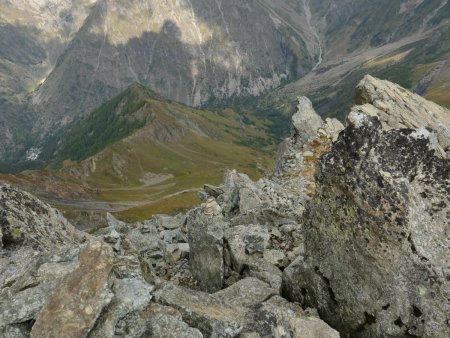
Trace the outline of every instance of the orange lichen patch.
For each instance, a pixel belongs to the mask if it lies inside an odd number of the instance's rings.
[[[316,167],[321,155],[331,150],[331,140],[322,133],[320,137],[307,144],[303,148],[303,159],[304,165],[303,169],[300,174],[304,177],[308,179],[308,183],[306,187],[306,192],[309,197],[313,197],[316,193],[316,186],[315,181]]]

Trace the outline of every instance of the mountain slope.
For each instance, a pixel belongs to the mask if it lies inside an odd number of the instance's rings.
[[[368,74],[399,83],[403,86],[444,106],[450,106],[449,96],[450,76],[450,42],[449,38],[450,24],[450,2],[446,0],[438,1],[382,1],[378,2],[362,1],[324,1],[313,1],[307,8],[311,13],[311,21],[321,43],[322,58],[320,63],[309,73],[298,80],[275,90],[260,99],[253,111],[270,112],[276,109],[286,121],[294,110],[297,95],[306,95],[311,98],[318,112],[327,116],[336,116],[344,120],[353,99],[351,92],[364,75]]]
[[[411,89],[419,85],[418,92],[445,103],[449,80],[447,62],[450,7],[448,0],[383,0],[375,2],[367,0],[354,1],[348,0],[253,0],[244,2],[237,0],[185,0],[167,1],[145,0],[86,0],[75,2],[64,0],[34,1],[19,0],[0,4],[0,131],[6,136],[0,142],[0,162],[10,164],[26,157],[31,148],[37,148],[134,83],[141,83],[167,98],[193,106],[214,106],[249,101],[252,111],[265,111],[277,124],[279,112],[292,112],[297,94],[310,94],[321,112],[342,116],[350,103],[348,88],[354,86],[366,72],[399,82]],[[263,95],[276,88],[280,88],[256,109],[253,97]]]
[[[82,214],[113,212],[120,212],[121,217],[132,220],[144,219],[157,212],[172,212],[189,207],[198,202],[197,191],[205,182],[220,182],[226,169],[238,168],[255,178],[270,169],[275,146],[265,131],[267,122],[243,116],[230,109],[212,111],[195,109],[184,105],[163,99],[145,87],[135,84],[72,126],[70,130],[54,143],[45,148],[37,161],[52,159],[51,166],[46,169],[27,171],[14,176],[3,176],[4,180],[16,183],[29,190],[37,193],[67,211],[70,216],[78,218]]]
[[[51,73],[33,94],[32,105],[38,113],[35,130],[47,132],[59,128],[84,115],[134,82],[142,83],[168,98],[196,107],[212,100],[221,100],[234,96],[257,95],[280,84],[290,78],[296,78],[298,73],[304,72],[302,64],[308,67],[309,60],[298,60],[288,43],[268,14],[253,1],[244,3],[237,1],[217,2],[211,5],[210,1],[200,0],[171,2],[149,1],[106,1],[100,0],[93,6],[85,22],[59,59]],[[255,43],[254,36],[255,28],[263,38],[263,43]]]

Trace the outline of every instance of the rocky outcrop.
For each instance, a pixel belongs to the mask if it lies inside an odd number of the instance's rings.
[[[326,119],[324,122],[321,117],[314,111],[311,101],[305,97],[298,97],[297,113],[292,116],[292,135],[284,141],[279,150],[274,177],[272,179],[282,187],[283,191],[287,191],[294,195],[298,206],[295,211],[297,215],[303,212],[305,203],[314,195],[315,187],[315,182],[316,162],[322,154],[330,150],[332,141],[336,140],[338,134],[345,127],[336,119]]]
[[[275,266],[283,264],[284,255],[276,250],[267,251],[271,237],[267,228],[236,226],[234,235],[243,245],[247,275],[260,275],[261,278],[245,278],[246,274],[239,274],[227,280],[227,288],[222,288],[227,274],[225,237],[224,232],[230,228],[221,212],[222,208],[212,199],[191,212],[186,217],[182,215],[174,216],[159,215],[148,221],[134,224],[126,224],[107,214],[108,226],[87,237],[85,243],[76,243],[69,238],[62,247],[55,241],[53,249],[49,242],[41,251],[31,243],[2,249],[0,295],[0,334],[5,337],[61,337],[65,336],[97,338],[122,336],[131,337],[270,337],[274,336],[303,337],[339,337],[338,333],[322,322],[314,311],[306,311],[280,297],[281,273]],[[276,287],[263,281],[274,274],[271,270],[276,270]],[[45,205],[45,215],[57,212]],[[36,233],[34,239],[40,244],[42,233]],[[15,257],[16,262],[3,259],[3,255]],[[203,288],[213,294],[196,291]],[[188,261],[190,245],[193,253]],[[55,227],[55,232],[66,230]],[[65,219],[62,224],[70,225]]]
[[[437,108],[432,112],[426,108],[434,105],[416,97],[395,85],[368,77],[359,85],[358,94],[365,98],[376,96],[374,104],[354,107],[348,118],[348,125],[333,145],[331,151],[321,157],[317,166],[316,183],[316,194],[308,206],[304,216],[305,253],[283,272],[283,294],[290,299],[318,309],[320,316],[346,336],[359,337],[447,337],[450,333],[450,326],[448,322],[450,286],[448,281],[450,257],[448,193],[450,189],[449,161],[443,158],[441,150],[449,140],[441,126],[446,126],[445,119],[440,121]],[[398,127],[421,127],[416,129]],[[440,137],[438,145],[436,134]]]
[[[377,116],[382,124],[383,128],[387,130],[405,128],[428,128],[435,131],[439,145],[439,156],[448,157],[450,153],[450,112],[449,110],[408,91],[396,84],[390,82],[377,79],[368,74],[357,86],[355,99],[358,106],[353,107],[352,111],[357,112],[359,111],[372,116]]]
[[[201,207],[191,211],[188,216],[188,220],[187,224],[190,250],[189,261],[192,274],[199,284],[200,288],[205,291],[212,292],[220,290],[223,285],[224,272],[223,255],[223,233],[226,226],[219,205],[214,201],[210,201],[201,206]]]
[[[78,231],[57,211],[28,193],[18,190],[8,185],[0,185],[0,336],[11,337],[17,337],[28,336],[34,320],[61,278],[74,271],[77,267],[79,254],[82,243],[88,236]]]
[[[52,249],[58,246],[62,246],[69,243],[76,243],[81,241],[85,235],[75,229],[62,215],[58,210],[54,209],[28,193],[14,188],[7,184],[2,184],[0,187],[0,249],[12,250],[22,246],[28,246],[38,250]]]

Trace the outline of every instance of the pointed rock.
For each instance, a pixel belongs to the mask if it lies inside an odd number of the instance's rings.
[[[441,156],[449,156],[444,153],[450,151],[450,110],[440,106],[391,82],[375,78],[367,74],[358,85],[356,89],[355,99],[357,106],[351,109],[354,111],[359,111],[372,116],[378,116],[385,130],[404,128],[428,128],[435,131],[441,148],[440,152]]]

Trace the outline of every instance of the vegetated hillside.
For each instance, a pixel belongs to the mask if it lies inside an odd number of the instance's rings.
[[[185,105],[162,99],[156,94],[143,86],[135,84],[97,109],[87,117],[74,124],[69,131],[43,151],[41,160],[53,159],[50,168],[23,172],[15,176],[3,176],[4,181],[12,181],[39,194],[68,212],[69,217],[79,218],[80,213],[88,214],[92,212],[116,212],[123,218],[131,220],[144,219],[157,212],[171,212],[184,209],[198,203],[197,189],[207,182],[221,182],[225,169],[238,168],[255,179],[270,169],[276,145],[266,131],[268,121],[242,116],[229,108],[214,111],[194,109]]]
[[[134,83],[141,83],[167,98],[193,106],[228,106],[232,103],[253,113],[270,118],[274,123],[273,135],[281,136],[288,130],[288,118],[293,112],[297,95],[306,94],[312,97],[320,113],[342,117],[350,104],[349,89],[367,72],[399,82],[412,90],[419,83],[418,92],[445,104],[448,79],[448,46],[445,40],[448,36],[449,4],[447,0],[370,1],[328,0],[255,0],[243,2],[236,0],[123,1],[113,0],[85,0],[76,2],[60,0],[30,2],[19,0],[1,3],[0,8],[0,131],[5,137],[0,140],[0,170],[6,171],[15,169],[11,166],[25,159],[30,150],[38,150],[47,142],[56,138],[74,123]],[[255,98],[281,86],[280,90],[259,102]]]
[[[306,95],[310,97],[319,113],[325,116],[335,116],[344,119],[353,101],[352,90],[365,74],[369,74],[399,83],[403,86],[442,105],[449,107],[450,67],[450,2],[445,1],[329,1],[311,1],[311,20],[321,42],[322,58],[321,63],[311,72],[297,81],[282,87],[259,99],[253,111],[263,115],[282,115],[286,122],[294,110],[297,95]]]
[[[372,58],[349,69],[342,68],[343,74],[340,69],[325,69],[322,75],[319,69],[314,77],[323,85],[311,92],[311,96],[319,112],[328,116],[337,116],[343,119],[346,111],[351,104],[353,97],[349,92],[365,74],[369,74],[398,83],[404,87],[436,102],[444,106],[450,107],[450,102],[448,96],[450,81],[450,37],[448,33],[450,24],[435,31],[421,40],[409,43]],[[320,82],[327,77],[334,80],[330,83]],[[341,78],[332,77],[340,74]]]
[[[10,137],[0,142],[0,154],[2,162],[15,163],[31,147],[40,147],[43,141],[121,92],[134,82],[142,83],[167,98],[193,106],[200,106],[212,101],[222,101],[231,97],[258,95],[283,83],[295,79],[312,67],[313,61],[301,36],[292,41],[281,23],[272,19],[269,13],[256,0],[244,2],[238,0],[224,1],[195,0],[165,1],[147,0],[143,1],[89,0],[77,2],[52,0],[48,2],[35,2],[28,5],[25,0],[0,4],[0,36],[4,37],[0,54],[0,74],[2,81],[0,88],[0,108],[6,109],[15,119],[1,117],[0,128]],[[25,136],[19,131],[25,127],[16,117],[27,115],[32,121],[26,127],[30,132]]]

